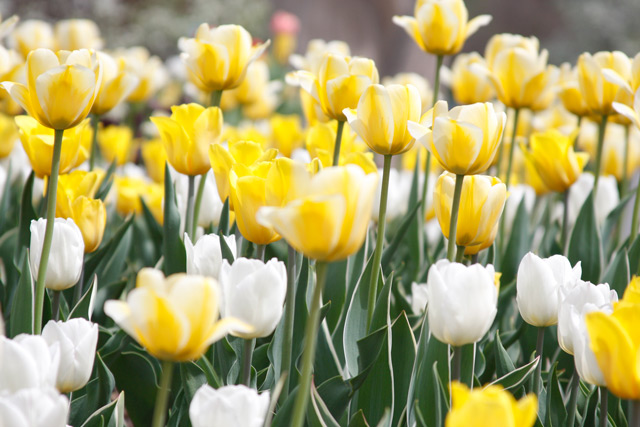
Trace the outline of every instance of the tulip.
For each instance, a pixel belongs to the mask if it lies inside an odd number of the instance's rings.
[[[103,45],[103,41],[100,36],[100,31],[96,23],[88,19],[67,19],[58,21],[54,28],[54,32],[57,48],[67,50],[74,50],[86,48],[89,49],[100,49]]]
[[[260,394],[254,389],[241,385],[229,385],[215,389],[206,384],[197,389],[189,408],[189,418],[193,427],[226,426],[260,427],[264,424],[270,402],[268,390]]]
[[[134,103],[146,101],[165,85],[167,77],[162,61],[159,57],[150,55],[149,51],[143,47],[132,47],[125,50],[120,50],[113,52],[116,59],[123,59],[125,63],[125,70],[138,78],[138,84],[135,88],[126,98],[127,101]]]
[[[207,154],[207,150],[211,144],[217,145],[221,135],[223,119],[221,110],[216,107],[205,108],[197,104],[192,103],[172,107],[172,114],[170,118],[156,116],[151,118],[152,122],[157,126],[166,149],[169,163],[180,173],[192,176],[206,173],[211,167]]]
[[[142,206],[140,199],[142,198],[148,206],[157,222],[163,224],[163,204],[164,190],[163,185],[148,182],[141,178],[129,177],[115,177],[115,184],[117,196],[116,199],[116,208],[117,212],[124,216],[128,215],[132,213],[138,214],[142,213]]]
[[[286,115],[275,114],[270,119],[272,144],[284,157],[291,157],[292,152],[296,149],[302,147],[304,139],[304,134],[301,125],[300,115]]]
[[[608,215],[621,203],[616,180],[613,176],[603,176],[598,183],[598,188],[595,194],[594,205],[597,223],[602,227]],[[569,189],[568,203],[569,205],[569,213],[568,217],[569,225],[575,224],[579,212],[587,198],[594,188],[594,176],[590,173],[586,172],[581,174],[573,185]]]
[[[428,287],[426,283],[422,284],[418,284],[413,281],[411,288],[412,292],[410,301],[413,313],[417,315],[423,314],[426,308],[428,301]]]
[[[223,257],[219,235],[213,234],[208,234],[199,238],[194,245],[186,234],[184,241],[186,251],[187,271],[187,275],[197,275],[211,277],[217,280],[220,278],[220,270],[222,265]],[[237,249],[235,235],[224,236],[225,243],[233,255],[234,259],[237,257]]]
[[[458,53],[462,48],[465,41],[480,28],[488,24],[493,18],[489,15],[480,15],[469,21],[467,8],[462,0],[417,0],[415,7],[414,17],[408,16],[394,16],[393,21],[396,25],[401,26],[420,48],[426,52],[438,55],[452,55]]]
[[[252,331],[247,333],[231,331],[231,334],[246,339],[266,337],[273,333],[282,316],[284,303],[287,287],[287,274],[285,264],[275,258],[267,262],[252,259],[240,258],[231,265],[223,259],[220,274],[220,281],[223,297],[223,303],[220,309],[223,318],[230,317],[239,319],[252,327]]]
[[[430,331],[440,341],[457,347],[479,341],[488,332],[497,312],[497,288],[494,282],[495,273],[492,264],[485,267],[479,264],[474,264],[468,267],[462,264],[449,262],[448,260],[439,260],[429,270],[427,281],[427,299],[429,306],[427,312]]]
[[[420,123],[409,122],[409,131],[414,138],[426,145],[428,150],[433,154],[444,169],[458,175],[471,175],[485,172],[491,165],[496,155],[506,121],[506,114],[502,112],[496,112],[491,103],[478,103],[466,106],[453,107],[449,112],[446,101],[438,101],[433,110],[426,113],[422,116]]]
[[[572,268],[567,258],[558,254],[544,260],[529,251],[523,258],[519,266],[517,276],[517,295],[516,300],[520,314],[527,323],[537,327],[544,327],[554,325],[558,322],[558,313],[559,307],[558,294],[560,288],[570,289],[574,287],[581,276],[582,270],[579,262]]]
[[[126,61],[122,58],[116,58],[104,52],[98,52],[98,58],[102,65],[103,76],[99,91],[92,108],[91,112],[96,115],[106,114],[130,95],[136,88],[141,80],[132,72],[126,69]]]
[[[37,388],[42,389],[55,387],[60,363],[60,349],[58,345],[49,346],[47,342],[42,336],[34,335],[20,334],[12,340],[0,335],[0,353],[4,359],[0,365],[0,396],[17,392],[21,390]]]
[[[225,108],[225,103],[228,103],[232,99],[234,103],[238,103],[244,105],[249,105],[257,103],[260,101],[270,84],[270,76],[269,67],[266,61],[257,60],[250,63],[247,68],[245,77],[239,85],[233,89],[225,91],[222,101],[222,107],[229,110],[232,108]]]
[[[529,151],[523,144],[521,147],[527,160],[532,163],[545,185],[553,191],[562,192],[566,191],[578,178],[585,166],[589,157],[587,153],[581,152],[575,153],[573,147],[573,138],[566,136],[555,130],[551,129],[543,133],[533,133],[530,139],[530,147]]]
[[[45,287],[53,290],[60,291],[74,286],[80,278],[83,266],[84,250],[84,243],[82,233],[72,219],[66,219],[56,218],[53,230],[49,263],[44,280]],[[31,234],[30,251],[30,265],[32,277],[37,277],[39,270],[47,220],[42,218],[31,222],[30,230]]]
[[[52,387],[48,388],[33,388],[21,390],[14,394],[4,395],[0,396],[0,425],[7,426],[34,427],[63,427],[67,426],[67,422],[69,409],[69,402],[66,396],[61,395]]]
[[[165,165],[168,160],[166,149],[161,139],[153,139],[143,143],[141,149],[141,156],[148,174],[151,179],[156,182],[161,184],[164,183],[164,177]]]
[[[10,82],[2,82],[2,86],[27,112],[44,126],[53,129],[62,130],[74,127],[84,120],[88,114],[99,91],[102,79],[102,69],[95,52],[84,50],[77,50],[72,52],[60,51],[57,54],[47,49],[37,49],[28,54],[26,63],[27,85]]]
[[[580,117],[588,116],[591,112],[582,94],[578,81],[578,71],[576,66],[572,68],[570,64],[564,63],[561,67],[561,77],[560,90],[558,95],[565,109],[574,114]]]
[[[101,154],[108,163],[115,161],[117,165],[123,165],[129,161],[133,138],[133,132],[129,126],[122,126],[112,125],[101,129],[98,132],[97,139]]]
[[[606,381],[602,370],[599,366],[595,355],[591,347],[591,341],[585,320],[588,313],[599,312],[610,314],[614,309],[610,306],[598,308],[595,305],[587,304],[579,314],[574,310],[571,314],[572,320],[576,325],[575,335],[572,337],[574,356],[574,360],[577,373],[582,380],[598,387],[606,387]]]
[[[536,396],[531,393],[517,401],[509,392],[496,385],[489,385],[484,388],[471,391],[463,384],[455,382],[451,384],[452,402],[452,407],[445,420],[445,427],[468,427],[481,426],[488,422],[492,425],[499,425],[505,427],[532,427],[536,420],[538,401]]]
[[[497,225],[503,210],[507,196],[506,186],[498,178],[480,175],[466,177],[463,181],[457,222],[456,245],[461,246],[471,246],[480,245],[486,242],[492,242],[495,237],[494,229]],[[455,178],[452,174],[445,172],[438,178],[434,191],[434,206],[436,215],[444,236],[449,239],[451,213],[455,182]]]
[[[348,44],[342,41],[331,41],[327,42],[321,39],[313,39],[308,42],[306,51],[304,56],[293,54],[290,58],[290,62],[293,67],[299,70],[304,70],[312,72],[314,74],[318,73],[322,64],[325,53],[329,53],[349,57],[351,54],[350,49]]]
[[[16,116],[15,120],[19,130],[19,135],[24,149],[28,157],[36,176],[40,178],[51,175],[54,146],[54,131],[42,125],[32,117],[26,116]],[[78,166],[88,158],[91,146],[92,133],[87,119],[74,128],[65,131],[62,137],[59,171],[63,174]]]
[[[205,229],[211,225],[218,227],[221,213],[223,208],[223,204],[219,197],[213,173],[210,171],[206,174],[202,175],[199,179],[206,179],[200,202],[200,207],[197,222],[193,227],[201,227]],[[179,210],[183,218],[186,218],[186,208],[188,200],[188,178],[183,175],[172,176],[175,180],[176,194]],[[234,217],[230,216],[230,221],[234,222]],[[200,180],[197,185],[200,186]]]
[[[350,125],[354,130],[367,144],[374,152],[384,155],[393,155],[400,154],[410,149],[415,141],[407,129],[407,121],[417,122],[420,118],[421,106],[420,96],[417,89],[411,85],[393,85],[386,87],[375,84],[368,87],[363,93],[358,103],[357,110],[345,109],[344,113]]]
[[[593,114],[605,116],[613,114],[614,110],[612,104],[615,101],[619,101],[625,89],[618,84],[609,82],[603,74],[603,69],[611,69],[626,81],[630,80],[631,76],[631,60],[623,53],[618,51],[608,52],[603,51],[592,55],[588,53],[584,53],[578,58],[577,67],[577,73],[580,90],[585,101],[591,113]]]
[[[222,25],[211,29],[205,22],[198,27],[194,38],[181,38],[178,43],[181,52],[181,58],[186,66],[189,80],[201,90],[208,93],[230,89],[238,86],[244,78],[247,67],[250,63],[262,54],[270,42],[264,43],[253,47],[251,35],[242,27],[237,25]]]
[[[10,34],[10,43],[25,59],[30,52],[38,48],[54,49],[54,39],[52,26],[47,22],[40,20],[35,20],[31,19],[20,22]]]
[[[454,99],[460,105],[491,101],[495,96],[495,91],[493,86],[486,74],[478,71],[477,66],[486,67],[485,59],[476,52],[466,54],[460,54],[456,56],[453,62],[451,70],[451,74],[448,78]]]
[[[0,113],[0,159],[5,158],[9,156],[13,150],[15,143],[18,138],[18,134],[16,124],[13,117]]]
[[[43,329],[42,336],[50,347],[54,345],[59,345],[60,353],[60,366],[56,380],[56,387],[62,393],[67,393],[78,390],[87,384],[92,372],[98,338],[98,325],[81,318],[76,318],[63,322],[49,321]]]
[[[433,105],[434,93],[427,80],[419,74],[415,73],[399,73],[391,77],[386,77],[382,79],[382,83],[385,87],[392,85],[412,85],[417,89],[421,102],[421,113],[427,111]]]

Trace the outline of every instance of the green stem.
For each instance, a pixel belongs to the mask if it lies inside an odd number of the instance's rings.
[[[423,244],[424,234],[423,225],[425,220],[428,207],[427,204],[427,193],[429,182],[429,175],[431,159],[431,153],[427,150],[425,162],[425,169],[423,181],[422,193],[421,202],[422,200],[421,212],[421,216],[417,220],[418,222],[419,240],[420,249],[419,260],[421,266],[425,255],[427,255],[425,249],[425,254],[421,253],[423,252],[424,242]],[[419,161],[419,156],[416,160]]]
[[[630,124],[625,127],[625,142],[623,154],[622,174],[620,187],[621,189],[620,194],[620,198],[622,198],[626,195],[628,188],[628,154],[630,142]]]
[[[479,253],[478,253],[471,255],[471,265],[476,264],[478,263]]]
[[[577,147],[579,139],[579,135],[582,122],[582,116],[577,115],[577,130],[576,135],[574,139],[574,144],[573,142],[574,149],[577,149]]]
[[[501,168],[504,150],[504,146],[505,132],[503,132],[498,150],[496,168],[495,174],[499,179],[501,176]],[[508,106],[506,110],[508,114],[509,107],[508,109]]]
[[[533,383],[532,392],[539,396],[539,390],[541,382],[541,372],[543,361],[543,349],[544,339],[545,327],[539,327],[537,333],[537,337],[536,354],[539,358],[538,364],[535,371],[533,379]]]
[[[595,166],[594,177],[595,175],[593,190],[593,199],[595,203],[601,166],[602,154],[603,150],[604,140],[608,116],[607,115],[603,115],[600,123],[598,129],[598,140],[596,156],[595,162]]]
[[[629,245],[633,244],[638,234],[638,230],[640,219],[640,182],[639,180],[636,190],[634,206],[632,220],[631,232],[630,236]]]
[[[450,217],[447,257],[448,261],[453,261],[455,256],[456,246],[456,237],[459,207],[464,177],[464,175],[456,175],[455,187],[451,210],[451,219]]]
[[[191,240],[195,239],[192,230],[194,207],[194,198],[195,180],[195,176],[189,174],[188,179],[188,193],[186,210],[185,217],[185,231],[189,236]]]
[[[223,91],[222,90],[219,90],[211,92],[210,97],[210,106],[215,107],[219,107],[220,105],[222,95]]]
[[[509,154],[505,179],[505,184],[508,190],[509,186],[512,169],[513,163],[513,156],[515,149],[517,134],[517,125],[518,125],[520,109],[515,107],[514,112],[513,128],[512,132],[511,143],[509,150]]]
[[[567,423],[566,425],[569,427],[574,427],[575,422],[575,418],[579,388],[580,378],[576,368],[574,366],[574,372],[571,379],[570,386],[570,397],[567,408],[568,412]]]
[[[377,238],[372,270],[369,287],[368,307],[367,316],[367,330],[369,330],[375,307],[375,303],[377,298],[377,287],[381,266],[381,259],[384,242],[387,203],[390,171],[391,167],[392,155],[385,155],[384,160],[382,184],[378,220]]]
[[[305,329],[305,339],[302,364],[302,371],[298,390],[294,404],[293,414],[291,426],[296,427],[301,427],[304,423],[309,396],[317,341],[317,337],[319,328],[320,312],[323,288],[326,280],[326,275],[328,264],[321,262],[316,262],[316,283],[312,298],[309,315]]]
[[[562,253],[566,253],[567,248],[568,244],[568,231],[569,201],[569,188],[563,194],[563,219],[562,226],[561,241]]]
[[[34,334],[38,335],[41,333],[44,298],[45,294],[45,281],[52,241],[55,218],[58,177],[59,173],[60,159],[64,130],[55,130],[54,143],[50,178],[48,183],[47,196],[46,224],[45,233],[36,284],[36,291],[34,313]]]
[[[256,244],[256,259],[258,259],[264,262],[265,260],[266,245]]]
[[[600,401],[599,427],[607,427],[608,409],[608,391],[606,387],[602,386],[599,387]]]
[[[345,123],[344,121],[338,121],[336,134],[336,138],[334,148],[332,166],[339,166],[339,161],[341,145],[343,131]]]
[[[633,400],[629,402],[629,427],[640,427],[640,400]]]
[[[91,115],[91,124],[93,128],[92,142],[90,155],[89,162],[89,170],[91,171],[94,169],[98,152],[97,136],[99,127],[100,119],[99,115]]]
[[[156,398],[153,416],[152,427],[165,427],[165,422],[172,378],[174,363],[170,361],[162,361],[162,374],[160,388],[157,393]]]
[[[455,245],[457,246],[456,257],[455,261],[461,264],[464,259],[465,246],[459,245]]]
[[[453,353],[452,358],[451,377],[451,381],[460,381],[461,377],[462,350],[462,346],[452,346],[452,351]]]
[[[438,99],[439,90],[440,84],[440,72],[443,62],[444,56],[442,55],[437,55],[436,60],[436,66],[434,82],[433,97],[432,105],[433,107],[436,103]]]
[[[254,339],[244,339],[243,359],[242,380],[242,384],[248,387],[250,386],[251,374],[251,370],[252,358],[256,340]]]
[[[285,322],[283,335],[283,346],[281,372],[287,375],[281,394],[281,403],[284,403],[289,393],[290,374],[292,353],[292,344],[295,313],[296,275],[296,251],[290,244],[288,247],[287,270],[287,291],[285,305]]]
[[[52,293],[52,316],[53,320],[57,321],[59,320],[60,306],[60,297],[61,291],[55,290]]]
[[[196,194],[194,209],[193,214],[193,221],[192,226],[191,235],[195,236],[197,231],[199,215],[201,207],[206,182],[207,173],[200,175],[200,179],[198,187]]]

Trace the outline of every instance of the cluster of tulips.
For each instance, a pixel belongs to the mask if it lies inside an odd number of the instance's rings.
[[[66,19],[55,24],[12,17],[0,22],[0,305],[3,311],[0,341],[0,425],[23,426],[359,426],[592,426],[640,426],[640,277],[640,183],[640,53],[633,59],[618,51],[580,54],[576,65],[551,66],[536,37],[495,34],[482,53],[460,53],[466,39],[492,20],[488,14],[469,19],[463,0],[416,0],[414,15],[392,17],[436,64],[434,86],[418,74],[404,73],[381,79],[372,59],[354,56],[345,42],[311,40],[304,55],[294,54],[299,23],[295,16],[279,11],[272,19],[273,42],[257,41],[240,25],[198,26],[194,36],[179,39],[180,56],[163,61],[142,47],[106,49],[95,22]]]

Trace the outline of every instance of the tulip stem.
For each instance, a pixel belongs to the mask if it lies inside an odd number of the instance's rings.
[[[334,148],[332,166],[339,166],[339,161],[341,145],[342,137],[345,121],[338,121],[337,126],[336,136]]]
[[[568,410],[567,425],[569,427],[573,427],[575,423],[575,418],[577,403],[577,399],[579,391],[580,376],[574,366],[574,372],[571,379],[570,386],[570,396],[567,409]]]
[[[443,63],[444,55],[436,55],[436,66],[434,80],[433,98],[432,103],[432,108],[436,104],[439,96],[440,78],[440,72]]]
[[[509,148],[509,154],[505,179],[505,183],[507,190],[509,189],[510,179],[513,163],[513,156],[515,149],[517,134],[517,125],[518,125],[520,109],[515,107],[514,112],[513,128],[512,133],[511,144]]]
[[[537,333],[536,356],[539,358],[535,373],[534,374],[533,381],[532,392],[539,396],[539,391],[541,380],[541,372],[543,361],[543,350],[545,327],[539,327]]]
[[[199,215],[201,207],[206,181],[207,173],[203,173],[205,174],[200,175],[200,179],[196,195],[194,208],[193,215],[193,220],[191,234],[193,236],[195,236],[197,231]]]
[[[504,148],[505,132],[503,132],[499,146],[498,150],[496,166],[495,175],[499,178],[500,178],[502,161],[504,152]],[[508,112],[509,108],[507,106],[506,110],[508,114]]]
[[[419,247],[419,261],[421,265],[424,257],[428,257],[428,251],[424,249],[424,234],[423,225],[425,221],[427,210],[427,193],[429,181],[429,175],[431,160],[431,153],[426,149],[425,168],[423,182],[421,202],[422,202],[421,210],[421,214],[417,219],[418,229],[419,233],[418,237]],[[419,157],[418,155],[417,161],[419,161]],[[416,268],[416,272],[420,271]]]
[[[457,245],[456,258],[456,262],[461,263],[463,262],[464,258],[465,246],[461,245]]]
[[[478,263],[479,253],[478,253],[471,255],[471,265],[476,264]]]
[[[222,95],[223,91],[221,90],[216,90],[210,93],[210,106],[215,107],[219,107],[220,105]]]
[[[606,387],[602,386],[599,387],[600,401],[599,427],[607,427],[608,409],[608,391]],[[629,424],[632,425],[634,424]]]
[[[41,333],[44,298],[45,294],[45,280],[51,247],[54,227],[58,179],[62,144],[64,129],[59,130],[55,130],[54,143],[50,178],[48,183],[47,194],[46,224],[45,233],[36,284],[36,289],[34,313],[34,334],[38,335]]]
[[[172,378],[174,363],[170,361],[163,361],[162,366],[162,373],[160,387],[157,393],[156,398],[153,416],[152,427],[165,427],[165,422]]]
[[[53,290],[52,295],[52,316],[53,320],[58,321],[59,319],[60,298],[60,294],[61,292],[57,290]]]
[[[93,170],[95,166],[97,154],[98,152],[97,137],[100,120],[99,115],[93,114],[91,117],[91,124],[93,128],[92,141],[91,150],[89,160],[89,171]]]
[[[285,305],[285,318],[282,359],[281,372],[287,375],[281,394],[281,401],[283,404],[289,393],[289,388],[292,353],[292,342],[294,325],[295,311],[296,277],[296,251],[290,244],[288,247],[287,270],[287,291]]]
[[[263,262],[265,261],[266,245],[256,244],[256,258],[262,261]]]
[[[256,340],[254,339],[244,339],[243,359],[242,382],[245,386],[250,387],[252,358]]]
[[[369,287],[367,318],[367,331],[370,327],[377,298],[377,288],[381,267],[381,260],[384,241],[388,192],[392,155],[385,155],[384,159],[383,174],[379,209],[378,222],[377,238]]]
[[[451,210],[451,215],[449,227],[447,258],[450,261],[454,261],[456,249],[456,237],[459,206],[461,197],[462,187],[465,175],[456,175],[455,186]]]
[[[194,234],[192,231],[193,218],[194,210],[194,200],[195,180],[195,176],[189,174],[188,179],[188,190],[187,203],[185,215],[185,231],[188,235],[191,240],[195,239],[194,238]]]
[[[579,136],[582,120],[582,116],[578,115],[577,116],[577,123],[576,127],[577,129],[575,138],[573,143],[574,149],[577,149],[578,142],[579,140]]]
[[[316,262],[316,282],[311,303],[309,316],[305,328],[305,341],[304,345],[301,376],[297,394],[295,399],[291,426],[296,427],[301,427],[304,423],[309,398],[313,367],[315,355],[319,325],[322,294],[326,279],[326,275],[328,264],[323,262]]]
[[[636,188],[635,200],[634,205],[632,221],[631,231],[629,243],[631,245],[635,240],[638,234],[638,230],[640,218],[640,180]]]
[[[624,127],[625,133],[625,143],[623,153],[622,169],[622,173],[620,187],[620,198],[622,198],[626,195],[628,188],[628,161],[627,163],[630,140],[630,124]]]
[[[460,381],[461,375],[462,350],[462,346],[452,346],[452,351],[451,374],[451,381]]]
[[[603,115],[598,127],[598,142],[595,163],[593,194],[594,203],[595,203],[601,166],[602,154],[603,150],[604,140],[608,116],[607,115]]]
[[[629,415],[628,419],[629,421],[628,425],[631,427],[636,427],[640,426],[640,400],[630,400],[629,403]]]
[[[562,254],[566,253],[568,242],[568,231],[569,202],[569,188],[563,194],[563,217],[561,237],[561,242]]]

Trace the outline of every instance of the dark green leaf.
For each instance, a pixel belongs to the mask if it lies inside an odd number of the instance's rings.
[[[108,194],[113,183],[113,175],[115,171],[116,165],[116,159],[110,165],[106,172],[106,173],[96,193],[95,198],[98,199],[105,200]]]
[[[164,203],[164,219],[163,224],[164,238],[163,243],[164,271],[166,275],[182,272],[186,272],[186,254],[183,242],[180,233],[180,214],[178,210],[175,197],[175,193],[168,164],[165,164]]]
[[[381,267],[383,271],[386,270],[394,254],[403,242],[405,239],[407,233],[412,224],[415,224],[415,219],[416,215],[421,209],[422,204],[418,203],[407,213],[403,219],[402,223],[385,249],[384,249],[381,260]]]
[[[495,354],[496,366],[496,374],[499,378],[504,376],[515,370],[515,367],[508,353],[504,347],[501,341],[499,332],[496,332],[495,348],[496,348]]]
[[[535,358],[535,359],[523,366],[495,380],[490,384],[498,384],[502,385],[506,389],[514,389],[519,386],[524,384],[530,376],[534,373],[538,363],[539,363],[539,358]]]
[[[504,254],[502,258],[501,269],[502,274],[501,283],[510,283],[516,276],[520,262],[524,256],[530,249],[531,245],[529,227],[529,215],[527,211],[525,198],[523,197],[518,207],[512,227],[510,237]]]
[[[228,263],[232,265],[235,260],[235,258],[233,253],[229,247],[227,243],[221,230],[219,231],[219,235],[222,257],[223,259],[227,260]]]
[[[557,374],[557,362],[550,370],[548,375],[547,398],[546,402],[547,408],[546,412],[547,424],[548,427],[563,426],[566,420],[567,414],[562,395]]]
[[[37,215],[32,204],[33,194],[33,185],[35,177],[33,170],[29,176],[24,186],[22,196],[20,210],[18,242],[18,248],[17,253],[19,253],[21,248],[28,248],[30,244],[30,227],[31,221],[37,219]]]
[[[22,333],[33,334],[33,317],[34,295],[33,283],[29,266],[29,253],[25,256],[21,268],[21,274],[17,289],[14,296],[11,308],[9,327],[9,336],[13,337]]]
[[[310,427],[340,427],[340,424],[336,421],[318,393],[313,383],[311,385],[309,407],[307,411],[307,419]]]
[[[568,258],[572,265],[581,260],[582,266],[582,278],[593,283],[599,283],[602,269],[602,249],[601,240],[597,223],[593,199],[593,193],[591,193],[585,201],[579,213],[570,238],[568,254]]]
[[[95,274],[88,289],[87,290],[69,314],[68,318],[83,318],[88,320],[92,320],[91,319],[93,312],[94,303],[96,298],[98,286],[97,281],[98,280]]]
[[[107,243],[103,245],[89,257],[87,259],[84,266],[84,273],[85,281],[90,280],[97,271],[97,269],[107,263],[112,258],[118,247],[132,223],[133,223],[134,217],[129,217],[119,228]]]
[[[228,197],[224,202],[220,217],[218,229],[222,234],[227,235],[229,234],[229,224],[230,216],[229,199]]]
[[[630,280],[629,262],[627,254],[627,250],[624,248],[618,252],[604,274],[602,281],[604,283],[609,283],[612,289],[617,291],[618,295],[622,296]]]

